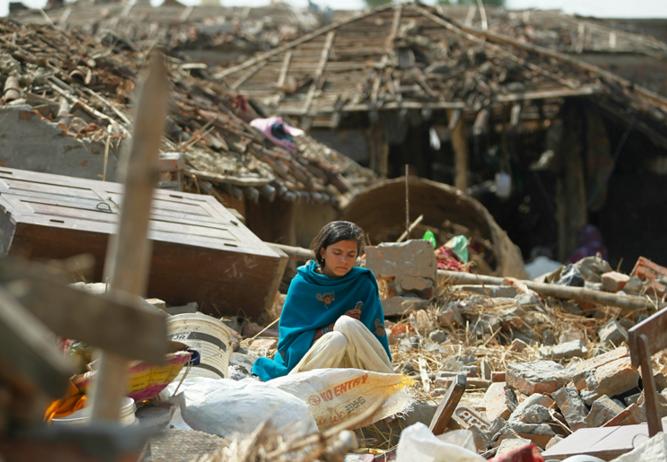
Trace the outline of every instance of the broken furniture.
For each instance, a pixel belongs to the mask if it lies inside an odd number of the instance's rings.
[[[655,353],[667,348],[667,337],[664,332],[667,328],[667,308],[665,308],[636,325],[628,331],[631,358],[633,367],[640,367],[644,391],[646,416],[648,424],[649,436],[651,437],[664,430],[658,412],[658,394],[651,366],[651,356]]]
[[[216,315],[244,313],[248,316],[257,316],[271,305],[286,264],[286,257],[264,243],[211,196],[155,190],[149,237],[154,242],[147,295],[158,297],[173,305],[181,305],[197,300],[202,311]],[[15,169],[0,168],[0,207],[4,213],[0,215],[0,252],[35,259],[60,259],[83,253],[92,254],[96,260],[93,280],[101,280],[108,238],[116,230],[122,193],[121,184],[32,172]]]

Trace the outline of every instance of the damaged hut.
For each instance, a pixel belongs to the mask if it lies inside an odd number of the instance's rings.
[[[54,2],[53,7],[45,10],[22,10],[11,15],[12,19],[27,24],[54,25],[63,29],[77,29],[95,35],[107,44],[135,49],[144,49],[158,43],[169,53],[191,62],[226,65],[240,62],[261,51],[265,51],[285,40],[290,40],[321,25],[323,18],[315,12],[298,10],[285,3],[278,3],[256,8],[226,7],[211,4],[199,5],[185,5],[171,0],[157,6],[151,6],[149,2],[97,1],[80,0],[72,3]]]
[[[663,95],[667,95],[667,84],[662,76],[667,70],[667,36],[654,33],[660,30],[660,20],[638,22],[629,30],[616,20],[580,17],[553,10],[524,10],[520,11],[491,7],[485,7],[483,12],[477,6],[439,5],[438,9],[442,14],[468,26],[513,37],[522,42],[557,51],[603,68],[644,87]],[[650,25],[656,30],[651,32]]]
[[[294,118],[316,138],[339,149],[384,177],[402,176],[405,164],[411,164],[416,175],[452,184],[479,197],[527,258],[534,249],[544,247],[564,262],[577,246],[577,232],[590,222],[598,225],[606,241],[612,262],[633,262],[642,252],[666,261],[666,250],[656,242],[667,230],[667,222],[653,212],[667,200],[667,192],[658,185],[664,182],[667,139],[664,135],[667,100],[608,72],[559,52],[520,42],[514,38],[462,26],[425,5],[408,3],[383,7],[339,21],[220,73],[232,88],[260,102],[266,111]],[[654,217],[655,226],[638,228],[632,224],[646,216]]]
[[[164,187],[214,195],[225,205],[240,211],[250,229],[265,241],[304,245],[322,224],[332,218],[347,195],[373,181],[374,175],[340,154],[304,135],[289,137],[281,131],[286,127],[280,120],[270,119],[259,119],[250,102],[229,92],[227,88],[204,77],[203,73],[172,57],[168,65],[173,86],[170,112],[162,148]],[[64,32],[51,26],[22,25],[6,20],[0,22],[0,88],[4,88],[0,109],[0,133],[4,148],[0,160],[1,166],[94,179],[114,180],[117,155],[129,136],[131,100],[137,73],[146,53],[107,45],[93,36],[78,31]],[[263,133],[249,123],[254,120],[265,121]]]

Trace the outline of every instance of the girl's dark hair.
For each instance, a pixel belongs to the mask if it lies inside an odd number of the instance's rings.
[[[320,250],[341,241],[349,240],[356,241],[357,245],[357,253],[360,254],[363,246],[364,234],[363,230],[357,224],[347,221],[332,221],[325,225],[314,238],[311,244],[311,249],[314,253],[317,262],[321,267],[325,266],[321,256]]]

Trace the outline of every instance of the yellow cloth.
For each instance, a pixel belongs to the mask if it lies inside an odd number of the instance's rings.
[[[333,331],[326,333],[315,342],[301,360],[289,373],[293,374],[299,372],[322,368],[353,368],[379,372],[389,373],[393,372],[391,362],[382,345],[363,323],[356,319],[343,315],[335,322]]]
[[[55,418],[65,417],[86,406],[87,396],[81,392],[74,384],[70,382],[66,396],[50,403],[46,409],[43,417],[44,421],[50,421]]]

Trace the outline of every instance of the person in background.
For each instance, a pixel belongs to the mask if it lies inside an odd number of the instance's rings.
[[[574,252],[570,257],[569,261],[575,263],[585,257],[599,255],[602,259],[607,260],[607,250],[604,245],[601,233],[594,225],[588,224],[583,227],[578,233],[577,238],[577,247]]]
[[[264,381],[292,373],[320,368],[355,368],[381,372],[393,372],[390,352],[384,326],[384,315],[379,297],[377,282],[371,270],[354,265],[362,250],[364,233],[360,227],[348,221],[334,221],[325,225],[314,239],[311,245],[315,258],[299,268],[289,287],[279,322],[279,338],[277,351],[273,359],[264,357],[256,359],[251,371]]]

